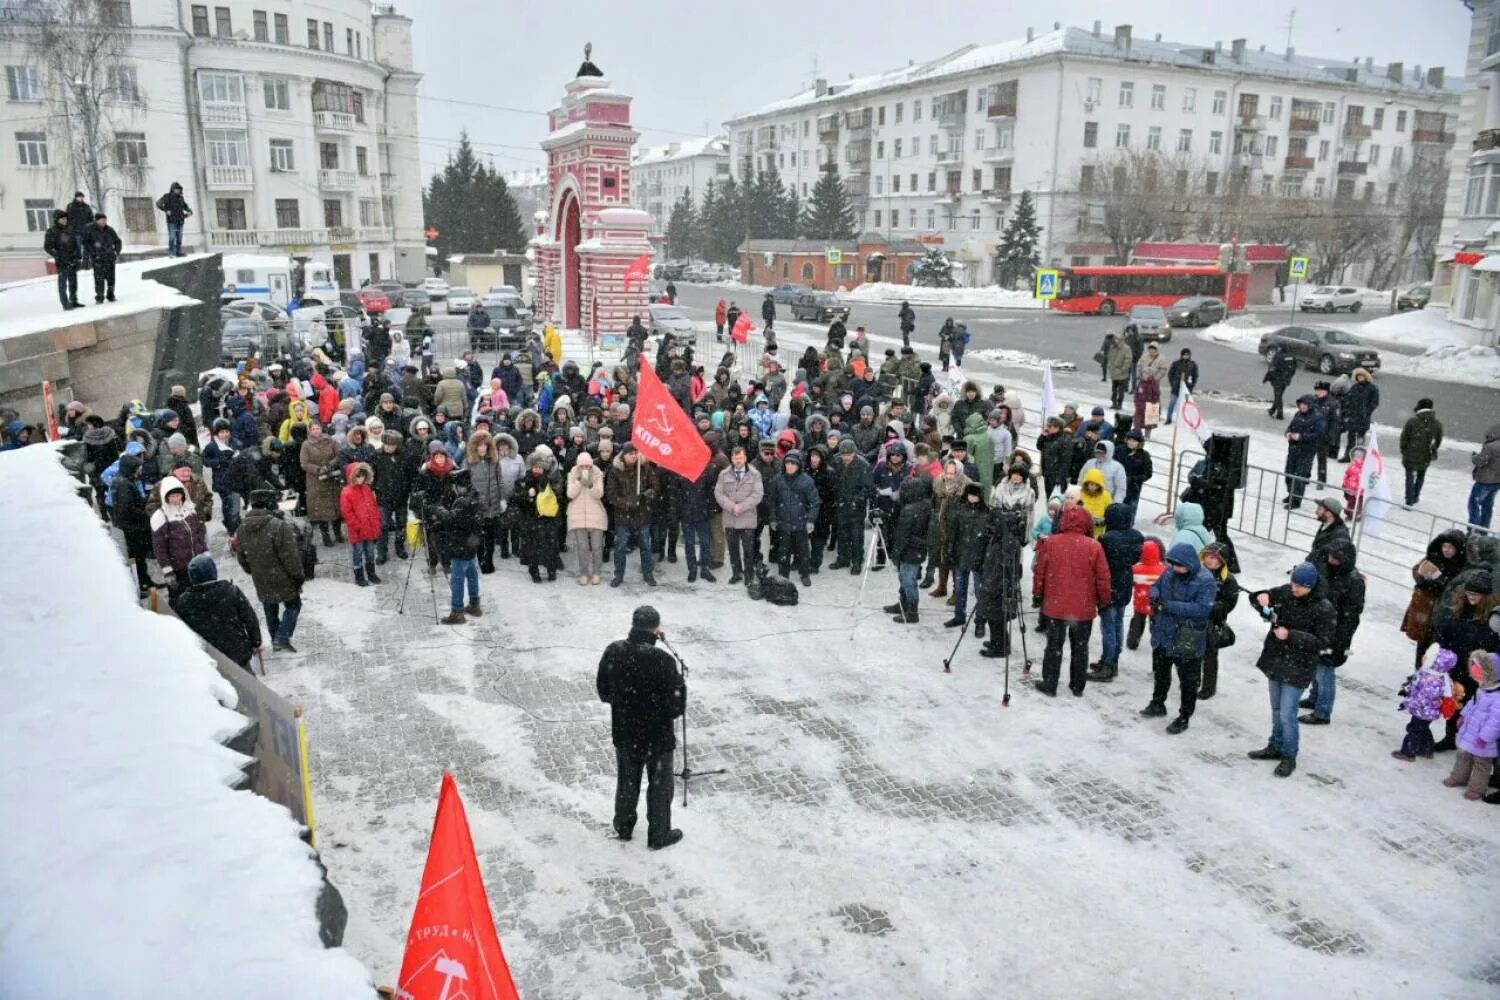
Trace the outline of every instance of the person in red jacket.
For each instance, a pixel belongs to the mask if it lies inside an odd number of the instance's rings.
[[[715,309],[716,341],[722,342],[724,338],[725,328],[727,317],[727,305],[725,299],[719,298]]]
[[[339,391],[320,373],[314,373],[310,381],[317,401],[319,419],[326,427],[332,420],[334,415],[337,411],[340,400]]]
[[[1151,613],[1150,590],[1165,570],[1164,556],[1165,550],[1162,542],[1154,536],[1148,536],[1143,543],[1141,561],[1132,566],[1133,582],[1133,613],[1126,636],[1126,648],[1133,651],[1138,648]]]
[[[1107,558],[1101,545],[1092,537],[1093,517],[1082,507],[1071,507],[1064,510],[1060,518],[1059,530],[1041,543],[1033,578],[1034,593],[1042,597],[1042,613],[1048,620],[1047,643],[1044,655],[1042,677],[1036,686],[1039,692],[1054,698],[1059,680],[1064,639],[1070,646],[1069,687],[1075,697],[1081,697],[1085,688],[1089,643],[1093,622],[1100,608],[1108,606],[1113,598]]]
[[[373,489],[374,474],[371,466],[363,462],[351,462],[345,468],[346,485],[340,493],[340,511],[347,527],[356,584],[362,586],[382,582],[376,572],[376,541],[382,536],[382,519],[379,505]]]

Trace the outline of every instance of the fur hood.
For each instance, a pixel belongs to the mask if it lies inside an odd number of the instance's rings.
[[[473,432],[465,446],[466,464],[472,466],[479,462],[498,463],[498,455],[493,437],[490,432],[481,429]],[[481,458],[478,447],[482,444],[490,444],[487,456]],[[512,450],[514,453],[514,442],[512,438]]]

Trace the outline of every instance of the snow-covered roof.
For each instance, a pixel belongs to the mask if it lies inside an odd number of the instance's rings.
[[[1213,44],[1159,41],[1136,34],[1127,49],[1116,46],[1112,32],[1106,31],[1096,38],[1087,28],[1065,27],[1037,35],[1030,41],[1017,39],[982,45],[968,45],[931,61],[830,83],[822,96],[812,87],[727,121],[731,124],[792,110],[837,104],[852,96],[943,79],[982,70],[1063,54],[1169,66],[1325,85],[1354,86],[1391,92],[1401,92],[1457,101],[1459,89],[1450,83],[1435,88],[1406,68],[1400,82],[1388,78],[1386,65],[1372,64],[1369,69],[1360,61],[1268,52],[1247,47],[1240,62],[1234,62],[1229,47],[1216,52]],[[1214,64],[1205,64],[1204,52],[1213,53]]]
[[[159,258],[143,261],[118,263],[116,267],[116,302],[92,303],[91,272],[81,272],[79,279],[79,301],[88,303],[83,309],[63,311],[58,300],[56,277],[48,276],[0,285],[0,339],[42,332],[83,323],[129,315],[149,309],[172,309],[199,304],[197,300],[182,294],[172,287],[150,279],[150,272],[192,258]]]
[[[373,996],[367,972],[346,950],[322,947],[314,908],[322,878],[290,812],[267,798],[230,788],[246,759],[220,744],[247,721],[230,707],[237,696],[180,620],[144,610],[135,599],[135,582],[99,517],[74,494],[77,483],[62,469],[52,446],[40,444],[0,454],[0,546],[14,572],[0,573],[0,602],[6,622],[0,633],[0,730],[6,734],[6,767],[0,770],[0,812],[7,816],[5,850],[0,852],[0,897],[6,901],[5,933],[0,943],[0,978],[8,995],[31,997],[150,996],[236,998]]]
[[[723,136],[709,136],[675,141],[667,145],[638,148],[633,159],[634,165],[641,166],[703,156],[728,157],[729,153],[728,139]]]

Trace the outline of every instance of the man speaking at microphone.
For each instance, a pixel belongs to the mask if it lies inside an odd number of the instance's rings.
[[[646,604],[634,610],[629,636],[611,643],[604,652],[598,668],[597,687],[600,700],[611,705],[612,741],[616,749],[617,779],[613,828],[620,840],[631,840],[635,824],[643,768],[648,782],[647,798],[648,848],[657,851],[683,839],[683,832],[671,827],[671,802],[673,794],[673,756],[676,745],[673,721],[685,712],[685,685],[673,657],[655,645],[661,634],[659,611]]]

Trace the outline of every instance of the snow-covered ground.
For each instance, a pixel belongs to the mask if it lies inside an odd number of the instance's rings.
[[[0,810],[5,816],[5,848],[0,853],[0,894],[6,914],[0,940],[0,993],[42,1000],[89,997],[369,997],[368,974],[348,951],[322,948],[314,908],[321,876],[286,809],[254,794],[230,790],[245,759],[218,742],[244,727],[245,719],[232,709],[236,695],[179,620],[144,611],[135,599],[134,579],[96,515],[77,498],[51,447],[39,445],[0,455],[0,544],[8,567],[0,576],[0,732],[4,733],[7,766],[0,770]]]
[[[850,290],[839,290],[839,297],[855,302],[899,303],[906,300],[915,305],[930,305],[960,307],[985,307],[1027,309],[1045,309],[1045,302],[1034,298],[1030,292],[1005,289],[994,286],[971,288],[934,288],[881,282],[861,284]]]
[[[1349,328],[1350,333],[1373,342],[1384,343],[1424,351],[1436,348],[1454,346],[1463,347],[1479,345],[1482,341],[1483,331],[1456,323],[1449,322],[1447,308],[1434,305],[1423,309],[1396,313]]]
[[[0,285],[0,339],[50,330],[78,324],[133,314],[148,309],[170,309],[199,304],[197,300],[186,296],[169,286],[150,279],[150,271],[178,263],[184,259],[161,258],[144,261],[119,263],[116,267],[116,302],[95,304],[93,300],[93,271],[79,271],[78,296],[84,308],[66,311],[60,307],[55,276],[49,276]]]

